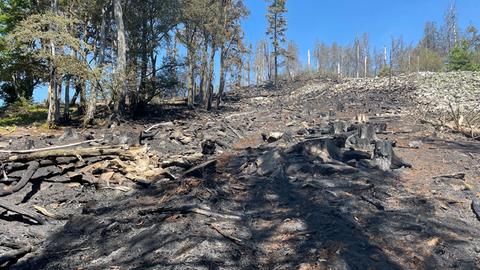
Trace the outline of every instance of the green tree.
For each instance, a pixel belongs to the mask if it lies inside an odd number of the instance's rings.
[[[454,46],[448,55],[446,67],[447,71],[472,71],[478,69],[478,65],[475,65],[472,60],[473,56],[472,52],[469,50],[467,42],[462,42],[462,44],[458,44]]]
[[[41,81],[34,75],[42,68],[39,62],[34,61],[30,55],[24,54],[20,51],[14,48],[9,48],[6,38],[9,33],[11,33],[21,20],[25,19],[32,11],[32,1],[24,0],[4,0],[0,2],[0,92],[0,98],[4,99],[8,104],[16,101],[21,98],[31,101],[34,88]]]
[[[272,42],[274,62],[273,64],[274,72],[274,85],[277,86],[278,80],[279,56],[284,55],[284,50],[282,46],[286,42],[287,21],[285,15],[287,11],[286,6],[286,0],[268,0],[272,2],[271,3],[268,8],[267,18],[268,20],[268,25],[267,34],[270,38]]]
[[[8,42],[8,47],[13,50],[21,52],[21,56],[30,57],[44,66],[43,73],[37,75],[46,81],[49,80],[49,105],[48,124],[52,124],[60,121],[59,116],[59,108],[58,83],[65,75],[74,75],[78,77],[85,78],[89,77],[90,73],[84,52],[89,46],[83,43],[75,36],[71,34],[70,29],[77,25],[78,21],[50,12],[46,12],[32,15],[19,23],[11,33],[7,36]],[[81,55],[78,59],[72,51]],[[33,47],[32,44],[38,44]]]

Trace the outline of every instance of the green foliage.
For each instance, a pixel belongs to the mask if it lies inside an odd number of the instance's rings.
[[[32,5],[32,1],[28,0],[2,0],[0,3],[0,36],[4,37],[3,36],[11,32],[21,20],[23,20],[29,12]]]
[[[12,46],[8,42],[8,35],[18,26],[19,22],[25,18],[31,13],[32,1],[24,0],[5,0],[0,2],[0,84],[0,98],[9,103],[15,102],[20,98],[31,99],[34,87],[39,81],[34,78],[34,73],[42,68],[40,64],[33,61],[29,55],[21,54],[19,50]]]
[[[379,72],[378,76],[381,77],[388,77],[390,73],[390,68],[388,66],[384,66],[384,68],[383,66]]]
[[[454,47],[449,53],[446,67],[447,71],[474,71],[479,69],[478,64],[473,63],[473,54],[468,47],[467,42],[463,42],[462,44],[454,46]]]
[[[422,71],[429,71],[436,72],[441,71],[444,65],[443,61],[439,54],[432,50],[427,48],[420,48],[418,52],[419,62],[419,69]]]
[[[21,98],[0,111],[0,127],[25,126],[37,125],[38,126],[44,123],[47,118],[47,113],[48,109],[43,105],[33,104],[28,100]]]
[[[285,36],[287,29],[287,21],[285,15],[287,11],[286,6],[286,0],[271,0],[271,4],[269,5],[268,10],[267,16],[268,24],[267,34],[272,41],[272,45],[276,50],[278,55],[282,53],[281,44],[287,40]]]

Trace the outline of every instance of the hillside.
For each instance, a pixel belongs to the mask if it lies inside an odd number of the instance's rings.
[[[220,110],[209,112],[198,109],[195,114],[183,107],[165,107],[161,115],[153,114],[142,120],[119,122],[106,127],[83,130],[68,128],[60,132],[42,133],[33,128],[21,128],[0,138],[1,162],[5,177],[0,184],[0,226],[0,266],[9,265],[11,269],[359,269],[480,269],[480,196],[480,142],[466,135],[476,135],[480,97],[480,73],[460,72],[456,73],[425,73],[388,78],[366,79],[330,79],[320,78],[282,83],[278,90],[254,86],[244,88],[228,93]],[[51,147],[73,145],[58,150]],[[452,117],[451,112],[459,112],[459,117]]]

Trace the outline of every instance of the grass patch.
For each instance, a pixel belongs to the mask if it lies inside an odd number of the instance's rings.
[[[45,123],[47,118],[48,110],[46,106],[35,104],[16,103],[4,108],[0,110],[0,127],[7,128],[18,126],[39,126]]]

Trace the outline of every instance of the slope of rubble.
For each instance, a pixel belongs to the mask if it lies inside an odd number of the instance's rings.
[[[423,74],[416,77],[395,77],[391,80],[316,79],[305,82],[284,83],[278,91],[260,87],[245,88],[228,94],[223,108],[214,112],[189,112],[182,108],[165,108],[162,116],[153,115],[147,120],[118,123],[108,128],[83,131],[68,129],[59,134],[37,134],[30,129],[30,137],[20,132],[0,139],[0,144],[5,149],[41,148],[85,142],[56,154],[8,153],[1,155],[2,167],[9,181],[0,181],[1,190],[10,190],[31,173],[26,187],[0,198],[0,265],[16,269],[401,269],[478,269],[480,265],[480,232],[479,209],[480,143],[458,134],[440,132],[417,117],[418,99],[429,97],[427,83],[438,87],[437,77],[450,83],[453,76],[476,92],[477,73]]]

